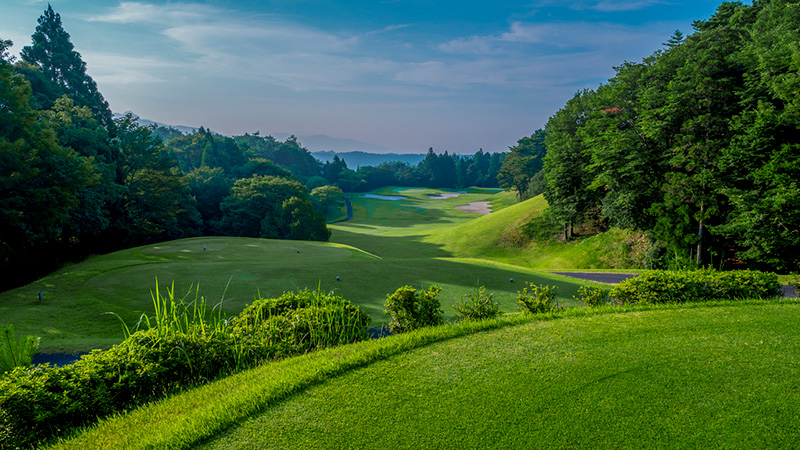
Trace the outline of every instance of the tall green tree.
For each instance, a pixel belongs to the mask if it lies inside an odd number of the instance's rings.
[[[71,209],[79,203],[78,193],[94,182],[92,162],[81,158],[75,151],[59,146],[52,127],[44,116],[30,107],[31,89],[29,83],[21,76],[15,73],[6,58],[0,58],[0,269],[5,274],[3,280],[10,282],[29,278],[31,274],[41,275],[54,268],[55,255],[46,255],[47,249],[69,237],[63,231]]]
[[[516,146],[510,148],[510,152],[505,157],[497,175],[500,187],[516,190],[520,199],[527,198],[531,179],[543,168],[546,151],[545,138],[546,134],[544,130],[538,129],[529,137],[519,139]]]
[[[594,176],[588,171],[591,159],[582,140],[580,130],[588,121],[589,99],[594,93],[587,90],[576,94],[562,109],[550,118],[545,128],[545,142],[547,153],[544,159],[544,165],[546,177],[546,186],[544,194],[553,217],[561,221],[564,239],[572,239],[574,226],[579,223],[587,210],[598,202],[596,194],[588,189]]]
[[[62,95],[66,95],[73,99],[79,106],[86,106],[90,108],[98,120],[107,127],[113,126],[112,117],[108,104],[98,90],[96,84],[86,71],[86,65],[70,40],[70,35],[64,30],[60,15],[54,12],[50,4],[38,21],[38,25],[32,37],[32,45],[24,47],[20,53],[23,61],[39,68],[47,79],[55,88],[48,90],[57,96],[49,99],[51,104]],[[47,109],[52,105],[46,105]]]

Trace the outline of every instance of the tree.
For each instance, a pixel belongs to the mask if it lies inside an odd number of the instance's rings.
[[[115,219],[112,232],[123,237],[123,242],[133,245],[171,238],[195,235],[200,227],[200,217],[194,200],[191,196],[188,181],[184,179],[180,171],[169,158],[161,139],[152,133],[153,128],[139,125],[135,116],[128,114],[116,120],[117,135],[114,141],[120,152],[120,161],[117,173],[117,182],[122,188],[121,199],[113,212]]]
[[[529,137],[519,139],[516,146],[510,148],[510,152],[505,157],[496,176],[501,188],[516,190],[519,198],[523,199],[528,197],[527,191],[531,180],[543,167],[543,160],[546,154],[545,138],[546,134],[543,129],[538,129]]]
[[[551,212],[563,225],[564,240],[572,238],[574,225],[579,223],[586,211],[597,202],[596,195],[588,189],[593,177],[588,171],[590,159],[580,135],[580,129],[585,125],[588,118],[588,100],[593,93],[592,91],[577,92],[574,97],[568,101],[564,108],[551,117],[545,128],[546,134],[545,141],[547,152],[543,162],[547,180],[544,194]]]
[[[333,206],[340,207],[344,205],[344,192],[339,187],[328,185],[315,188],[311,191],[310,196],[313,205],[324,214],[327,214]]]
[[[63,28],[60,15],[54,12],[50,4],[38,21],[38,25],[32,37],[32,45],[23,48],[21,54],[22,60],[41,69],[47,80],[58,88],[51,91],[57,92],[57,96],[49,99],[52,103],[63,94],[69,96],[80,106],[86,106],[90,108],[98,120],[107,127],[113,126],[111,113],[108,104],[98,90],[96,84],[86,72],[86,65],[79,53],[75,51],[69,35]]]
[[[59,146],[53,129],[42,115],[30,107],[31,87],[23,77],[14,73],[6,60],[0,61],[0,267],[7,282],[26,280],[32,275],[40,275],[53,268],[56,258],[51,255],[45,255],[47,248],[69,237],[62,232],[69,215],[69,210],[80,202],[77,193],[95,181],[91,162],[83,159],[75,151]]]
[[[278,177],[256,175],[250,178],[236,180],[230,195],[225,198],[221,206],[223,214],[221,226],[223,232],[230,235],[282,239],[327,239],[327,231],[322,232],[319,223],[325,228],[324,217],[321,213],[314,214],[312,205],[308,200],[308,189],[297,180]]]

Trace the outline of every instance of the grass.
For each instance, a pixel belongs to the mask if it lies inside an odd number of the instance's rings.
[[[423,242],[440,245],[443,250],[459,256],[483,258],[517,265],[539,270],[610,269],[628,268],[624,255],[626,250],[625,241],[634,238],[630,232],[616,229],[590,236],[580,237],[568,243],[554,242],[530,242],[519,232],[519,227],[533,218],[541,215],[548,205],[541,195],[493,213],[456,226],[434,230],[425,238]]]
[[[327,292],[332,291],[360,306],[372,317],[375,325],[388,323],[383,305],[388,295],[406,284],[418,289],[435,284],[443,288],[440,298],[446,317],[455,317],[455,311],[450,307],[480,285],[493,293],[503,312],[517,312],[516,293],[524,282],[558,285],[560,300],[569,305],[578,305],[572,298],[584,282],[540,272],[516,265],[469,257],[461,257],[441,243],[425,240],[433,233],[473,221],[478,216],[453,208],[474,201],[489,201],[503,213],[515,201],[512,193],[488,189],[470,189],[468,194],[444,200],[430,199],[442,190],[394,188],[375,192],[408,197],[401,201],[374,200],[353,195],[354,220],[332,225],[332,243],[285,241],[222,237],[203,237],[166,242],[93,257],[81,263],[65,267],[34,283],[0,294],[0,325],[13,323],[19,335],[41,336],[40,352],[76,352],[108,347],[121,341],[124,336],[120,321],[106,312],[112,312],[130,324],[135,323],[143,312],[152,310],[151,290],[157,278],[165,282],[164,288],[174,283],[177,298],[196,288],[209,305],[216,305],[224,295],[223,314],[229,316],[237,313],[258,296],[279,296],[284,292],[318,287]],[[39,290],[44,292],[43,301],[38,300]]]
[[[800,437],[800,394],[796,356],[800,350],[800,301],[786,300],[674,306],[576,309],[531,319],[519,316],[491,321],[459,323],[327,350],[262,366],[102,422],[54,448],[357,448],[519,448],[523,447],[586,448],[694,448],[698,447],[791,448]]]

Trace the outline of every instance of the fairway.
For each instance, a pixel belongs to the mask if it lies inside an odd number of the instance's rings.
[[[142,314],[152,312],[151,291],[157,283],[163,288],[174,283],[176,294],[192,300],[199,295],[228,315],[236,314],[259,295],[265,297],[308,288],[334,292],[359,305],[373,318],[373,325],[385,324],[388,320],[383,310],[386,295],[405,285],[423,289],[435,284],[442,288],[440,299],[446,318],[455,316],[451,306],[479,286],[485,286],[506,313],[517,312],[516,295],[525,282],[557,285],[562,304],[574,306],[579,304],[573,297],[583,282],[491,260],[459,257],[453,250],[427,238],[437,231],[473,221],[482,216],[457,210],[456,206],[475,201],[490,201],[496,210],[514,203],[513,194],[496,190],[475,189],[442,199],[431,198],[447,190],[394,188],[375,191],[374,195],[403,196],[403,200],[392,201],[353,195],[354,219],[331,226],[333,233],[330,243],[222,237],[202,237],[160,243],[89,258],[83,262],[65,267],[34,283],[0,294],[0,316],[3,324],[13,323],[18,333],[42,336],[40,352],[74,352],[111,346],[123,338],[122,324],[112,311],[132,327]],[[44,296],[43,301],[37,299],[41,290]]]

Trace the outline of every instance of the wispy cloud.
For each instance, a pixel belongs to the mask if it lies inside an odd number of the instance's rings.
[[[406,28],[415,27],[417,24],[397,24],[395,25],[390,25],[383,28],[383,29],[371,31],[366,33],[365,36],[370,36],[380,34],[397,30]]]

